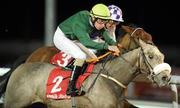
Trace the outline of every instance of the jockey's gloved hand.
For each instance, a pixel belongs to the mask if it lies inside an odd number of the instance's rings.
[[[121,49],[125,47],[124,46],[118,43],[117,46],[120,50]]]
[[[113,55],[115,55],[119,56],[120,52],[119,48],[117,46],[111,45],[113,46],[108,46],[108,50],[112,51],[113,53]]]

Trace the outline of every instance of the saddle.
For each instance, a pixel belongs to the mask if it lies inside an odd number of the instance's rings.
[[[50,63],[57,66],[57,68],[53,69],[50,74],[48,78],[46,89],[46,96],[47,98],[56,99],[68,99],[71,97],[66,95],[66,92],[71,75],[71,73],[74,67],[73,68],[73,64],[75,60],[75,59],[69,55],[68,55],[63,52],[58,52],[60,53],[55,54],[50,61]],[[94,63],[88,63],[86,62],[83,66],[79,76],[77,80],[76,87],[77,88],[79,92],[79,96],[85,94],[82,94],[82,84],[86,78],[90,75],[94,67]]]
[[[50,74],[47,82],[46,91],[46,96],[47,98],[56,99],[70,99],[71,96],[67,96],[66,93],[71,75],[71,73],[74,67],[73,68],[73,64],[75,60],[75,59],[69,55],[63,52],[58,52],[60,53],[55,54],[50,61],[50,63],[57,66],[57,68],[53,69]],[[82,95],[86,94],[84,93],[82,94],[82,85],[86,78],[87,80],[88,76],[90,76],[93,70],[95,63],[101,59],[105,57],[110,54],[112,53],[110,52],[106,53],[105,54],[98,57],[98,60],[90,59],[91,60],[86,60],[86,62],[83,66],[81,70],[80,75],[77,80],[76,85],[76,87],[79,91],[78,96]]]

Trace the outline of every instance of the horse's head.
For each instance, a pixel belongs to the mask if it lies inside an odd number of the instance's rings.
[[[160,86],[163,86],[169,83],[170,77],[171,68],[168,63],[164,63],[164,56],[154,44],[152,40],[152,36],[141,28],[134,25],[127,26],[123,25],[121,26],[122,36],[119,36],[117,40],[123,47],[123,49],[125,49],[125,52],[123,52],[124,50],[122,50],[122,54],[123,53],[128,52],[135,49],[140,47],[141,49],[141,55],[143,56],[140,56],[141,60],[140,61],[147,65],[141,66],[139,68],[142,73],[143,71],[148,69],[148,78],[152,81],[156,83]],[[138,63],[141,64],[143,63]],[[147,74],[147,71],[146,72]]]
[[[142,28],[134,26],[133,27],[129,26],[122,25],[121,28],[122,33],[123,31],[122,35],[124,36],[118,36],[118,40],[117,38],[118,43],[119,43],[123,46],[126,51],[132,50],[138,47],[139,47],[138,39],[140,38],[142,40],[147,43],[149,43],[153,44],[152,40],[152,36],[148,33]]]
[[[143,28],[137,27],[126,26],[122,25],[122,27],[126,32],[130,34],[130,36],[135,38],[139,38],[148,43],[149,41],[151,44],[152,40],[152,36],[148,33],[146,31],[145,32]]]
[[[116,72],[115,73],[111,72],[115,75],[116,74],[115,78],[121,80],[125,85],[129,83],[130,80],[126,80],[129,78],[133,78],[132,79],[141,73],[146,74],[147,77],[153,82],[159,85],[160,86],[164,86],[168,84],[170,80],[171,74],[170,76],[171,70],[170,64],[164,63],[164,56],[154,44],[152,41],[152,36],[148,33],[144,31],[144,29],[136,27],[124,26],[122,24],[122,28],[121,29],[122,35],[117,38],[117,42],[123,46],[122,51],[121,49],[122,54],[119,58],[121,58],[119,63],[118,58],[115,62],[116,65],[115,66],[113,61],[112,64],[109,66],[114,66],[114,67],[115,70],[110,70],[112,71]],[[124,65],[123,64],[125,63],[121,61],[122,60],[131,65]],[[118,73],[121,74],[121,75],[117,75],[117,72],[119,68],[121,71]],[[134,73],[128,73],[125,71],[130,70]],[[127,73],[123,74],[123,77],[121,77],[122,73],[125,72]],[[118,65],[122,65],[123,65],[123,66],[122,67]],[[109,68],[112,69],[112,68],[113,67]],[[132,69],[130,68],[133,67]],[[135,70],[134,72],[132,71]]]
[[[145,73],[148,74],[148,78],[152,81],[160,86],[160,87],[163,86],[167,85],[169,82],[171,77],[170,72],[171,74],[171,68],[169,64],[165,63],[164,62],[164,56],[155,45],[148,44],[139,39],[140,46],[141,50],[139,55],[140,57],[139,62],[142,62],[137,64],[139,64],[139,70],[141,73]],[[142,64],[144,65],[141,65]]]

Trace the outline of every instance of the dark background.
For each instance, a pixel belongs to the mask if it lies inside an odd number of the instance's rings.
[[[153,36],[153,40],[156,45],[160,48],[165,55],[165,60],[173,66],[180,66],[180,60],[179,56],[180,52],[179,45],[180,47],[179,38],[179,7],[177,1],[172,1],[142,0],[57,0],[56,4],[57,10],[56,25],[70,16],[75,13],[81,10],[90,10],[93,5],[97,3],[103,3],[107,5],[114,4],[118,6],[122,9],[123,13],[123,17],[126,23],[133,23],[145,29],[149,33]],[[12,62],[20,56],[30,52],[34,49],[43,45],[44,39],[44,20],[45,10],[44,12],[45,4],[45,0],[5,0],[0,2],[0,12],[1,16],[0,25],[0,66],[4,66],[11,65]]]

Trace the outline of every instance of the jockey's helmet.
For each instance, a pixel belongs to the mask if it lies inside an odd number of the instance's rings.
[[[109,5],[111,6],[108,6],[110,13],[111,19],[115,21],[124,22],[123,18],[122,17],[122,11],[119,7],[114,5]]]
[[[103,4],[99,3],[101,4],[97,4],[93,6],[90,12],[90,15],[93,17],[101,19],[107,20],[111,19],[110,14],[110,12],[107,6]]]

